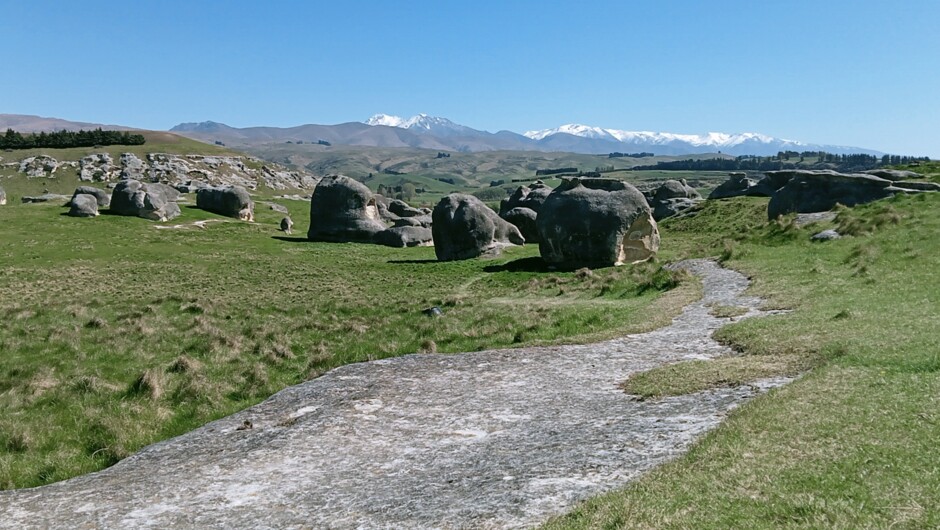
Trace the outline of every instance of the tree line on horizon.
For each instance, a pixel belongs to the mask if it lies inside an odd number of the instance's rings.
[[[920,157],[893,155],[878,156],[866,154],[836,154],[819,151],[782,151],[773,156],[744,155],[733,158],[691,159],[665,162],[661,161],[654,165],[636,166],[632,170],[674,170],[697,171],[769,171],[819,167],[837,169],[841,171],[859,171],[876,168],[881,166],[909,164],[913,162],[930,161],[930,157]],[[814,159],[810,163],[807,159]]]
[[[5,134],[0,137],[0,149],[60,148],[105,146],[110,145],[142,145],[147,141],[142,134],[132,134],[127,131],[105,130],[101,129],[72,131],[63,130],[48,133],[44,132],[28,134],[23,134],[8,128]]]

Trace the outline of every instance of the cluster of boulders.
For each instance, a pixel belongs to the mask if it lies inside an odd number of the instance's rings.
[[[827,170],[787,170],[766,172],[761,178],[751,178],[743,173],[731,173],[728,180],[717,187],[710,195],[712,199],[739,196],[756,196],[771,197],[768,206],[768,219],[791,213],[811,213],[829,211],[838,204],[852,206],[886,198],[901,193],[915,193],[929,191],[940,191],[940,184],[928,182],[913,182],[906,179],[922,178],[919,174],[913,172],[881,169],[857,174],[848,174]]]
[[[553,190],[541,181],[536,181],[532,185],[519,187],[508,198],[501,201],[499,213],[500,217],[516,226],[527,241],[534,243],[539,241],[539,237],[536,220],[542,205]]]
[[[78,217],[94,217],[99,215],[99,208],[109,208],[111,201],[111,195],[105,190],[91,186],[79,186],[74,192],[67,205],[70,209],[67,215]]]
[[[76,168],[79,180],[87,182],[115,182],[119,180],[134,180],[165,183],[174,186],[188,186],[192,182],[202,183],[202,187],[237,185],[253,190],[262,184],[272,189],[309,189],[316,185],[318,179],[305,171],[295,171],[264,163],[253,157],[231,156],[182,155],[159,153],[147,153],[145,161],[133,153],[122,153],[117,163],[108,152],[88,154],[77,161],[59,161],[47,155],[28,157],[14,164],[20,172],[31,178],[51,178],[63,167]]]
[[[667,180],[660,185],[646,197],[653,212],[654,219],[659,220],[679,215],[691,209],[702,200],[701,194],[684,180]]]
[[[430,229],[419,219],[427,215],[422,211],[413,211],[404,203],[379,201],[367,186],[346,176],[338,175],[322,179],[315,189],[310,201],[310,225],[307,238],[312,241],[343,242],[368,242],[400,247],[430,244],[432,237]]]
[[[311,197],[309,241],[366,242],[402,247],[433,243],[438,261],[460,260],[496,254],[505,246],[525,244],[528,239],[521,230],[532,231],[545,261],[559,267],[607,266],[646,260],[655,254],[659,245],[658,229],[650,208],[642,194],[632,186],[619,180],[571,178],[554,190],[541,183],[521,187],[502,204],[500,216],[475,196],[457,193],[443,197],[430,214],[424,209],[412,208],[405,203],[375,195],[362,183],[344,176],[333,176],[322,179]],[[527,210],[522,227],[508,221],[520,210]]]

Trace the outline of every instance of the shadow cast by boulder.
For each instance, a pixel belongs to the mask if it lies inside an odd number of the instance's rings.
[[[392,264],[426,264],[443,263],[436,259],[415,259],[413,260],[388,260],[387,263]]]
[[[484,272],[492,273],[499,272],[552,272],[558,269],[551,267],[540,257],[529,257],[511,261],[498,265],[490,265],[483,268]]]
[[[308,238],[300,236],[270,236],[274,239],[291,243],[309,243],[311,242]]]

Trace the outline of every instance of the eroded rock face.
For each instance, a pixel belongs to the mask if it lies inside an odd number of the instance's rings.
[[[254,221],[253,215],[254,203],[246,189],[240,186],[229,186],[225,187],[213,187],[201,188],[196,191],[197,207],[204,210],[250,222]]]
[[[525,240],[517,228],[501,218],[478,198],[470,195],[454,193],[445,197],[437,204],[432,213],[432,226],[433,240],[437,257],[441,261],[449,261],[475,258],[484,254],[496,254],[503,246],[524,244]]]
[[[20,163],[19,168],[20,173],[25,173],[28,178],[40,178],[53,176],[60,164],[56,159],[45,155],[24,158]]]
[[[924,177],[921,174],[911,171],[888,169],[874,169],[863,172],[866,174],[872,175],[892,181],[902,181],[912,179],[919,179]]]
[[[650,258],[658,251],[660,240],[658,228],[646,199],[636,188],[622,181],[607,179],[588,179],[570,178],[552,192],[542,206],[537,219],[537,226],[541,237],[540,254],[546,262],[565,268],[602,267],[642,261]]]
[[[158,183],[145,183],[135,180],[125,180],[118,183],[113,190],[110,207],[110,211],[122,215],[136,216],[156,221],[166,221],[180,216],[180,209],[176,201],[179,196],[178,191],[166,185]]]
[[[69,216],[78,217],[95,217],[99,215],[98,208],[98,201],[94,195],[86,194],[75,194],[70,201],[70,209],[68,213]]]
[[[80,186],[73,192],[72,201],[79,195],[89,195],[95,197],[97,207],[102,208],[110,207],[111,195],[109,191],[91,186]]]
[[[379,211],[372,193],[365,185],[346,176],[338,175],[324,178],[315,189],[310,201],[310,225],[307,238],[313,241],[346,242],[372,242],[375,235],[387,228],[380,218]]]
[[[146,177],[147,169],[146,165],[143,160],[142,160],[133,153],[123,153],[120,158],[122,167],[120,174],[120,179],[129,179],[140,180]]]
[[[847,206],[862,204],[889,197],[899,193],[914,193],[922,191],[916,186],[907,186],[902,182],[895,182],[868,174],[844,174],[833,171],[796,171],[767,172],[768,177],[788,179],[786,184],[775,192],[768,205],[768,218],[772,220],[781,215],[792,213],[808,213],[829,211],[838,203]]]
[[[86,156],[79,160],[79,164],[80,168],[79,173],[79,179],[87,182],[97,181],[99,182],[111,180],[114,167],[112,157],[107,153],[94,153]]]

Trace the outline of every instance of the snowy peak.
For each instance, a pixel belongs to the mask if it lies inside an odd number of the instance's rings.
[[[379,125],[406,129],[421,134],[433,134],[447,136],[463,135],[478,136],[485,133],[453,122],[446,118],[432,116],[422,113],[407,119],[397,116],[385,114],[375,114],[364,122],[368,125],[373,126]]]
[[[524,132],[524,136],[537,141],[543,140],[557,134],[567,134],[583,138],[606,140],[628,144],[661,145],[681,143],[696,147],[720,149],[734,147],[743,144],[772,144],[776,143],[792,146],[803,146],[801,142],[775,138],[757,133],[746,133],[732,134],[717,132],[710,132],[703,135],[683,134],[643,131],[631,131],[603,128],[577,124],[566,124],[556,128]]]

